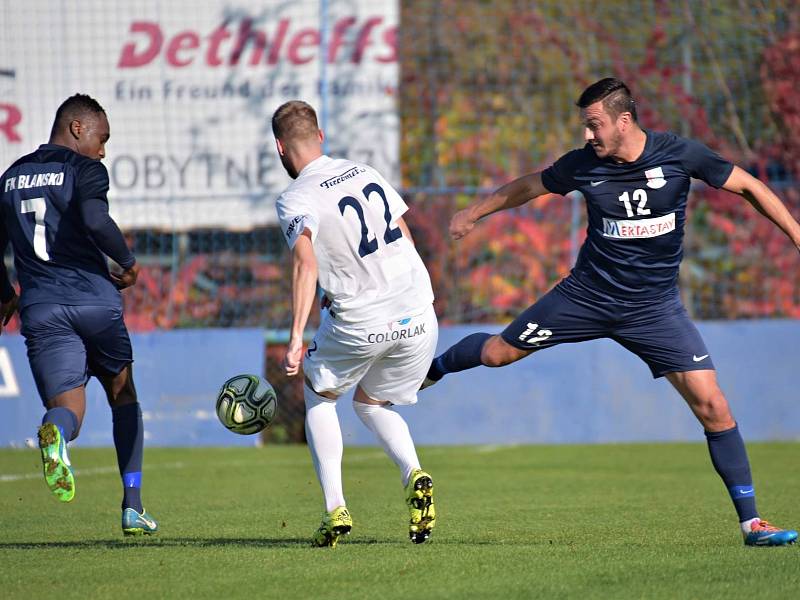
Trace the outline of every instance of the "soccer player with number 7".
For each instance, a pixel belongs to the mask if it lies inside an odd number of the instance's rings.
[[[611,338],[644,360],[655,378],[665,376],[685,400],[705,430],[711,460],[732,498],[746,546],[778,546],[795,542],[798,532],[773,526],[759,516],[746,448],[723,392],[719,388],[710,354],[681,302],[677,285],[690,180],[696,177],[711,186],[740,195],[777,226],[800,248],[800,226],[774,193],[765,184],[696,141],[639,127],[636,105],[626,84],[608,77],[588,86],[579,99],[586,146],[569,152],[545,170],[520,177],[452,216],[450,234],[455,241],[470,233],[478,220],[498,211],[520,206],[532,199],[549,193],[564,194],[577,190],[585,197],[588,214],[587,236],[572,272],[497,335],[477,332],[461,340],[433,361],[423,388],[432,385],[445,375],[479,366],[500,367],[555,345],[604,338]]]
[[[0,252],[11,240],[21,292],[19,300],[21,331],[26,341],[28,359],[40,396],[47,409],[38,432],[45,480],[52,493],[61,501],[70,502],[75,494],[75,480],[66,444],[78,436],[86,408],[85,386],[90,376],[96,376],[104,388],[112,413],[114,442],[123,489],[121,525],[124,535],[154,534],[159,526],[141,505],[143,446],[143,423],[132,374],[132,347],[123,318],[120,290],[135,284],[140,269],[122,234],[108,212],[109,176],[102,162],[111,130],[105,111],[96,100],[82,93],[67,98],[58,108],[48,143],[16,161],[0,178]],[[0,261],[0,315],[6,324],[19,302]],[[111,257],[122,269],[121,273],[110,273],[106,257]]]

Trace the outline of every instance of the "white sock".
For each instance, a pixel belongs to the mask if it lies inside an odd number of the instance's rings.
[[[746,535],[752,531],[752,525],[756,522],[760,522],[760,517],[757,517],[746,521],[740,522],[740,526],[743,533]]]
[[[407,484],[412,471],[421,468],[409,429],[401,415],[394,411],[388,406],[374,405],[353,401],[354,409],[361,420],[377,437],[387,454],[397,465],[400,469],[403,486]]]
[[[343,493],[341,467],[343,452],[343,441],[336,408],[336,402],[318,395],[305,383],[304,388],[304,395],[306,410],[305,428],[308,446],[310,450],[313,462],[322,490],[327,511],[331,512],[334,508],[346,505]]]

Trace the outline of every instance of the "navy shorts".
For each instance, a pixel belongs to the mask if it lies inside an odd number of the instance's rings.
[[[86,384],[90,376],[112,376],[118,374],[133,361],[131,343],[120,308],[109,306],[77,306],[54,304],[33,304],[24,308],[21,314],[21,332],[25,339],[30,366],[43,404],[56,395]]]
[[[648,365],[655,379],[668,373],[714,368],[704,341],[689,317],[677,292],[658,300],[633,306],[619,303],[607,298],[600,299],[574,294],[562,282],[517,317],[501,334],[503,340],[517,348],[525,350],[539,350],[566,343],[573,343],[601,338],[610,338],[637,355]]]

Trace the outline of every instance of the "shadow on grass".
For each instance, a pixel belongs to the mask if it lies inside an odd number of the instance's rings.
[[[161,537],[93,540],[32,542],[0,542],[0,550],[27,550],[70,549],[85,550],[100,549],[121,550],[151,547],[191,547],[195,548],[212,547],[263,548],[312,548],[308,538],[172,538],[160,536]],[[457,545],[491,545],[520,546],[553,545],[553,541],[543,540],[532,540],[524,542],[500,540],[436,539],[425,544],[425,546],[436,545],[452,546]],[[352,539],[348,538],[340,543],[340,547],[369,545],[406,546],[411,543],[405,539]],[[560,546],[572,546],[574,542],[570,540],[556,543]]]
[[[121,550],[151,547],[200,547],[283,548],[312,547],[308,538],[179,538],[158,537],[154,538],[141,538],[69,541],[23,542],[0,542],[0,549],[21,550],[66,549],[117,549]],[[341,545],[360,545],[393,544],[398,543],[372,539],[347,539]]]

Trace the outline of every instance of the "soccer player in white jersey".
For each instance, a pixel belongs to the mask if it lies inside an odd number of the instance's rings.
[[[363,423],[374,433],[387,453],[400,469],[410,515],[409,534],[414,543],[426,542],[435,523],[432,477],[422,469],[406,422],[391,406],[414,404],[435,351],[438,330],[429,275],[416,250],[402,215],[409,208],[388,182],[371,167],[343,159],[335,159],[322,154],[323,132],[319,129],[314,109],[303,101],[290,101],[277,108],[271,122],[282,164],[294,180],[276,201],[279,221],[293,256],[293,297],[291,335],[283,365],[288,376],[297,375],[303,362],[306,415],[306,436],[325,502],[325,511],[321,525],[312,538],[315,546],[335,546],[340,536],[350,532],[353,523],[344,498],[341,474],[343,442],[335,404],[340,395],[355,387],[353,407]],[[303,334],[311,308],[315,305],[317,280],[330,306],[303,358]]]

